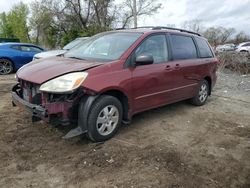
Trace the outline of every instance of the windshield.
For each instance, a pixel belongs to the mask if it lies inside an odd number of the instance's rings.
[[[124,52],[142,35],[142,33],[114,32],[115,33],[110,33],[100,34],[90,38],[87,40],[81,45],[79,45],[71,50],[65,54],[65,57],[81,59],[100,61],[102,62],[115,60],[119,59]]]
[[[86,40],[87,36],[86,38],[78,38],[72,41],[63,47],[63,50],[70,50],[71,49],[83,41]]]

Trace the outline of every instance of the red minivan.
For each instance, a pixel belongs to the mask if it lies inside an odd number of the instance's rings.
[[[128,123],[134,114],[147,110],[183,100],[189,99],[195,105],[199,106],[205,103],[216,81],[216,73],[218,61],[206,39],[195,33],[181,29],[162,27],[127,29],[101,33],[86,40],[81,44],[61,56],[39,60],[28,64],[19,69],[16,75],[19,83],[12,88],[12,104],[24,107],[32,114],[32,121],[44,120],[49,123],[62,125],[75,124],[75,128],[65,135],[65,139],[85,133],[90,139],[97,142],[109,139],[116,133],[122,123]]]

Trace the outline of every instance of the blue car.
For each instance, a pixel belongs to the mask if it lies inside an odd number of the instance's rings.
[[[38,46],[32,44],[16,43],[0,43],[0,75],[5,75],[17,70],[24,65],[32,61],[34,55],[36,54],[44,51],[44,49]]]

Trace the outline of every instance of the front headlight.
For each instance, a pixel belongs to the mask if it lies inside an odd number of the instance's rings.
[[[41,85],[39,90],[41,91],[55,93],[64,93],[71,92],[78,88],[83,82],[87,77],[88,73],[86,72],[74,72],[76,73],[71,73],[58,77],[47,82]]]

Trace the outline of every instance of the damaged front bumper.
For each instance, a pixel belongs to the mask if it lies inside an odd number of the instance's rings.
[[[12,102],[14,106],[18,106],[22,109],[24,109],[30,113],[31,113],[32,117],[32,121],[37,121],[42,120],[48,123],[54,123],[61,124],[65,125],[70,124],[71,121],[69,116],[72,110],[73,105],[73,101],[55,102],[50,103],[46,103],[46,102],[39,105],[37,104],[32,104],[31,102],[27,101],[22,98],[21,88],[20,88],[19,84],[16,84],[12,89],[11,96],[12,94]]]
[[[18,106],[22,109],[24,109],[29,112],[32,116],[32,120],[33,122],[37,121],[42,120],[48,123],[59,125],[67,125],[76,123],[77,127],[69,131],[63,138],[71,138],[83,134],[87,132],[87,119],[90,107],[95,100],[99,95],[87,96],[89,97],[83,97],[85,91],[80,91],[68,96],[62,94],[63,99],[55,101],[51,100],[51,96],[48,95],[48,93],[40,93],[39,100],[34,102],[33,99],[36,97],[32,95],[32,92],[24,96],[23,87],[22,89],[18,83],[12,89],[11,96],[12,94],[12,102],[13,106]],[[78,118],[78,109],[82,115]]]

